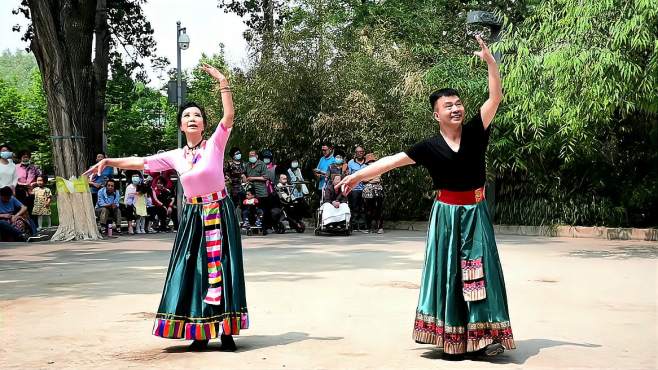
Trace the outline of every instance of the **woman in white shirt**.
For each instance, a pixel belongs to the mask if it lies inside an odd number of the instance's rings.
[[[0,148],[0,188],[8,186],[14,191],[16,186],[18,182],[18,176],[15,164],[13,160],[13,154],[10,147],[7,145],[2,145]]]

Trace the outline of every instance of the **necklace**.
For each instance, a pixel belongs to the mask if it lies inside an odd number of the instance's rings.
[[[186,151],[186,158],[191,169],[196,163],[197,163],[200,158],[200,154],[198,150],[201,146],[205,140],[201,139],[197,144],[192,147],[188,145],[186,145],[187,150]]]

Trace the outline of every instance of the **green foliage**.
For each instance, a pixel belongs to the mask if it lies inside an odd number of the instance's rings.
[[[33,160],[48,173],[52,173],[52,152],[46,113],[45,96],[42,89],[41,78],[33,56],[21,51],[15,53],[5,52],[0,56],[0,142],[10,144],[14,151],[29,150],[33,152]]]
[[[112,66],[112,78],[108,82],[106,102],[108,107],[107,122],[108,154],[115,157],[135,155],[142,156],[156,153],[159,149],[176,147],[177,126],[175,124],[175,108],[168,104],[167,98],[158,91],[152,89],[132,79],[127,68],[119,61],[115,60]]]

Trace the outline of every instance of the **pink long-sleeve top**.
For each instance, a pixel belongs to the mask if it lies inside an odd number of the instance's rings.
[[[165,171],[171,169],[177,170],[186,198],[206,195],[223,190],[225,186],[223,167],[224,152],[231,130],[220,123],[211,137],[196,150],[196,154],[193,158],[190,150],[186,147],[173,150],[150,156],[145,158],[144,169],[148,171]]]

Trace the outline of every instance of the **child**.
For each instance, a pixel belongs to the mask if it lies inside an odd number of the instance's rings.
[[[250,228],[250,220],[254,218],[256,219],[255,222],[256,227],[262,227],[262,222],[263,212],[258,206],[259,201],[255,196],[253,190],[248,190],[246,194],[246,198],[243,202],[242,219],[243,217],[243,228]]]
[[[149,187],[144,184],[140,184],[136,187],[136,191],[134,195],[134,202],[136,223],[135,230],[136,234],[142,234],[146,233],[145,229],[147,216],[148,216],[147,207],[147,200]]]
[[[34,199],[34,205],[32,215],[37,217],[38,226],[37,230],[41,230],[44,227],[51,227],[51,209],[50,209],[52,197],[52,193],[49,188],[45,187],[46,178],[43,174],[36,177],[36,185],[33,189]]]

